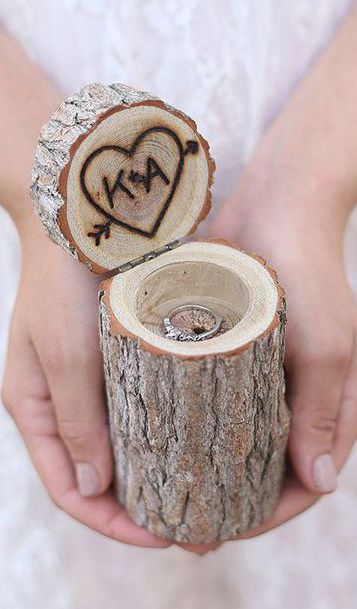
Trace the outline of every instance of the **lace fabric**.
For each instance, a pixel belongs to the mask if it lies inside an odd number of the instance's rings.
[[[217,166],[214,194],[217,205],[231,192],[242,168],[249,158],[262,131],[276,113],[318,52],[326,44],[352,0],[250,0],[189,0],[150,1],[86,0],[0,0],[0,18],[25,46],[34,60],[41,64],[66,95],[91,81],[120,81],[157,94],[194,117],[203,135],[210,141]]]
[[[233,189],[260,136],[323,46],[327,43],[351,4],[349,0],[177,0],[85,0],[0,0],[0,20],[23,44],[34,61],[40,64],[66,95],[90,81],[121,81],[157,94],[194,117],[203,135],[210,141],[217,168],[214,190],[214,206],[218,207]],[[37,478],[11,420],[0,412],[0,477],[2,492],[0,508],[0,566],[1,602],[4,609],[33,609],[46,605],[52,609],[96,609],[102,605],[109,609],[127,606],[131,609],[196,609],[204,605],[206,609],[275,609],[279,607],[316,609],[355,608],[357,599],[355,576],[356,551],[352,532],[356,527],[355,509],[357,496],[354,473],[357,460],[356,450],[342,474],[339,493],[327,498],[303,517],[254,541],[226,544],[216,553],[201,560],[176,548],[164,552],[137,549],[111,542],[82,527],[54,508]],[[2,234],[0,242],[0,277],[7,290],[0,302],[0,367],[4,361],[7,328],[18,277],[19,255],[15,232],[4,212],[0,211]],[[349,257],[351,261],[357,225],[357,213],[350,224]]]

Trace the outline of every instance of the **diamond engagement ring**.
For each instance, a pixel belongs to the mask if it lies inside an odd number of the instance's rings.
[[[174,309],[163,321],[164,330],[166,338],[179,341],[201,341],[211,338],[216,335],[220,328],[222,321],[222,317],[207,307],[201,305],[191,304],[187,304]],[[175,322],[172,320],[178,318]]]

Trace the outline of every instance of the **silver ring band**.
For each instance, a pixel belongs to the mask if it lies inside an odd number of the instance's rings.
[[[215,336],[221,327],[222,317],[207,307],[201,305],[191,304],[180,306],[171,311],[169,315],[163,319],[163,324],[166,338],[181,341],[201,341]],[[174,325],[171,320],[174,315],[187,310],[191,311],[193,309],[199,310],[207,313],[213,317],[215,321],[213,327],[208,330],[198,333],[188,331],[183,328],[180,328]]]

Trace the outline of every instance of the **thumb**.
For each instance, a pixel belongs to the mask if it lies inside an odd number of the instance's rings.
[[[46,361],[46,372],[53,402],[55,409],[59,433],[70,454],[75,470],[79,492],[84,496],[94,496],[103,493],[108,487],[112,478],[112,460],[106,414],[103,388],[102,363],[99,348],[89,349],[87,345],[81,350],[78,342],[71,341],[71,345],[77,345],[72,353],[67,353],[63,357],[59,349],[52,359]]]
[[[318,352],[287,358],[287,398],[292,411],[292,422],[289,443],[289,450],[293,466],[298,476],[306,488],[314,492],[327,493],[334,491],[337,485],[337,472],[332,456],[343,382],[348,362],[348,353],[334,351],[330,353]]]

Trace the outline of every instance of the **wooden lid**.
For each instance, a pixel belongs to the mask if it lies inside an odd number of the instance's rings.
[[[183,113],[148,94],[120,84],[110,86],[90,85],[63,103],[49,122],[41,131],[34,164],[32,192],[36,207],[50,236],[76,257],[98,273],[113,269],[193,232],[210,209],[210,192],[215,164],[209,153],[209,145],[198,132],[194,121]]]

